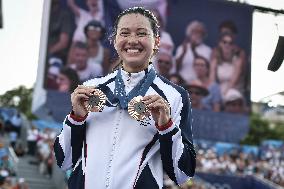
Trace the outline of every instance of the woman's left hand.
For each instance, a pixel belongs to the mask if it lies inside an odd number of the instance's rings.
[[[158,95],[147,95],[149,96],[144,96],[142,102],[148,107],[153,118],[155,122],[159,127],[168,123],[170,119],[170,107],[167,101],[160,96]]]

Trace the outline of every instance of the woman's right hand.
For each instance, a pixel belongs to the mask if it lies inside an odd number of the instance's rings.
[[[91,97],[91,92],[92,94],[95,90],[95,87],[90,87],[82,85],[78,85],[78,86],[71,95],[71,99],[72,107],[73,111],[76,116],[82,117],[86,116],[88,112],[86,106],[86,104],[89,98],[90,95]]]

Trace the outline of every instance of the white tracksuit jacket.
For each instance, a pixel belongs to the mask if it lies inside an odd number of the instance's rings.
[[[173,123],[169,128],[163,131],[159,131],[155,126],[153,119],[147,119],[141,122],[135,120],[128,114],[127,110],[117,108],[117,98],[113,95],[117,70],[106,76],[89,80],[83,84],[87,86],[96,86],[104,92],[108,98],[107,104],[102,112],[89,113],[86,120],[79,120],[68,114],[64,122],[62,131],[54,143],[54,149],[58,166],[64,170],[73,169],[68,185],[70,189],[161,189],[163,186],[163,169],[175,183],[182,184],[194,175],[196,156],[192,140],[192,123],[191,108],[189,98],[187,91],[180,87],[171,83],[166,79],[157,74],[146,95],[157,94],[167,100],[171,107],[171,116]],[[144,76],[148,71],[147,69],[138,73],[132,73],[130,77],[125,71],[122,71],[122,78],[126,86],[125,90],[127,94]]]

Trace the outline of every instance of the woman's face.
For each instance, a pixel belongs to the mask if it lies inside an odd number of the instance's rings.
[[[219,43],[220,47],[221,47],[222,51],[226,53],[227,52],[231,52],[233,45],[233,38],[231,36],[227,35],[226,35],[224,36],[223,36]]]
[[[114,42],[114,46],[119,56],[123,62],[123,66],[126,71],[132,72],[136,72],[146,69],[153,54],[153,49],[158,47],[159,38],[155,38],[148,18],[139,14],[129,14],[121,17],[117,29],[117,33]]]
[[[208,75],[208,71],[209,71],[206,65],[206,64],[205,60],[204,60],[200,58],[196,58],[194,61],[194,64],[193,64],[195,72],[198,78],[201,77],[207,76]]]
[[[67,76],[61,73],[60,73],[57,78],[56,81],[58,86],[58,90],[62,92],[68,92],[70,90],[71,82]]]
[[[96,41],[100,40],[100,39],[102,35],[102,29],[99,27],[90,27],[87,32],[87,38],[92,40],[96,40]]]

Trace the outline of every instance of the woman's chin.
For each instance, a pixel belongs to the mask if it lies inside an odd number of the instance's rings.
[[[124,67],[126,70],[127,71],[140,71],[146,68],[148,64],[148,62],[143,61],[145,60],[138,59],[140,60],[134,59],[128,59],[124,61]]]

